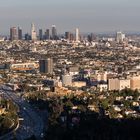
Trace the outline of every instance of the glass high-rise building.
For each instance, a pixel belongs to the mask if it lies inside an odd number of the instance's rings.
[[[57,38],[57,30],[55,25],[52,25],[52,39],[56,40]]]
[[[65,39],[70,40],[70,34],[72,33],[68,32],[65,32]]]
[[[44,36],[45,39],[50,39],[50,30],[48,29],[47,28]]]
[[[19,26],[18,28],[18,39],[21,40],[22,40],[22,30]]]
[[[41,29],[39,29],[39,40],[43,40],[43,30]]]
[[[13,40],[11,41],[16,40],[17,40],[18,36],[17,35],[17,28],[15,27],[11,27],[10,30],[10,40]]]
[[[40,73],[44,73],[53,74],[53,59],[49,58],[48,59],[40,60],[39,61],[39,67]]]

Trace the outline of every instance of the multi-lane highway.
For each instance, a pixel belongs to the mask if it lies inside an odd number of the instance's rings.
[[[42,119],[35,110],[31,107],[29,103],[24,100],[19,96],[9,90],[9,87],[5,86],[1,86],[0,89],[1,89],[0,91],[2,95],[3,93],[4,98],[13,100],[13,102],[19,106],[19,116],[24,119],[21,121],[20,122],[19,128],[17,130],[14,134],[11,134],[6,137],[5,136],[5,140],[11,140],[9,139],[13,138],[13,136],[17,138],[19,140],[23,140],[30,137],[30,136],[34,135],[38,140],[42,139],[43,132],[44,126],[43,120]]]

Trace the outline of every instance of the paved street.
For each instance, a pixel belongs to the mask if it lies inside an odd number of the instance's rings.
[[[23,139],[28,138],[33,135],[38,139],[41,139],[41,135],[43,132],[44,125],[43,122],[42,118],[35,112],[37,111],[34,111],[30,105],[31,104],[29,104],[20,97],[13,92],[10,91],[9,88],[10,87],[2,86],[0,91],[4,98],[8,99],[12,99],[14,102],[15,103],[19,106],[19,114],[20,118],[22,118],[25,120],[21,120],[20,123],[19,127],[15,133],[16,134],[11,134],[5,138],[6,140],[10,139],[15,135],[18,140],[25,140]]]

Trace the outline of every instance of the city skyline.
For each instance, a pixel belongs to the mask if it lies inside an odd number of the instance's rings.
[[[140,1],[136,0],[72,0],[68,1],[64,0],[0,0],[0,93],[0,140],[79,140],[139,140],[140,120],[140,14]]]
[[[59,30],[58,33],[63,33],[64,31],[68,31],[75,30],[76,27],[80,28],[81,32],[107,32],[120,30],[127,31],[139,31],[140,19],[139,21],[140,3],[138,0],[128,1],[130,0],[121,0],[115,1],[107,0],[101,1],[103,0],[86,0],[88,1],[80,0],[73,0],[69,1],[59,0],[46,0],[48,1],[42,0],[37,1],[29,0],[31,1],[23,0],[25,1],[13,0],[11,4],[11,0],[1,0],[0,11],[1,22],[0,25],[0,34],[9,34],[9,28],[15,26],[20,26],[25,32],[29,32],[31,23],[34,22],[36,26],[36,29],[42,28],[43,29],[50,28],[54,23]]]

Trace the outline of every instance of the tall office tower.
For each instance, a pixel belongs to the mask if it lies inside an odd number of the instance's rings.
[[[116,40],[118,43],[123,42],[125,38],[125,34],[124,34],[121,32],[117,32],[116,36]]]
[[[39,40],[43,40],[43,33],[42,29],[39,29]]]
[[[18,28],[18,39],[21,40],[22,40],[22,30],[19,26]]]
[[[37,40],[37,34],[35,30],[35,26],[32,22],[31,27],[31,40]]]
[[[44,38],[46,39],[50,39],[50,30],[48,29],[47,28],[45,34]]]
[[[75,41],[78,42],[80,41],[79,29],[77,28],[76,27],[75,34]]]
[[[89,36],[88,34],[88,41],[91,42],[94,40],[95,40],[96,37],[95,36],[92,32]]]
[[[68,32],[65,32],[65,39],[70,40],[70,34],[72,33]]]
[[[53,59],[49,58],[45,60],[39,60],[39,65],[40,73],[44,73],[53,74]]]
[[[56,40],[57,38],[57,33],[56,26],[54,25],[52,25],[52,39]]]
[[[74,34],[72,33],[70,33],[70,41],[74,41]]]
[[[27,33],[25,35],[25,40],[31,40],[31,36]]]
[[[10,30],[10,40],[13,40],[11,41],[16,40],[17,40],[17,31],[16,27],[11,27]]]

